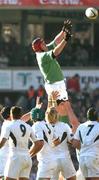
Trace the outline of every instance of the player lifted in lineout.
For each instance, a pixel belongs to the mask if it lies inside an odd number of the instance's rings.
[[[40,38],[36,38],[32,43],[32,48],[35,53],[36,53],[36,57],[39,68],[44,78],[45,84],[45,88],[48,95],[49,97],[53,90],[54,91],[58,91],[60,95],[57,100],[57,105],[58,112],[65,108],[68,116],[69,116],[71,125],[75,124],[75,127],[77,127],[79,123],[78,124],[78,120],[73,111],[70,103],[68,99],[68,94],[66,88],[66,86],[63,73],[58,62],[56,58],[60,55],[67,44],[69,39],[71,39],[72,36],[71,31],[72,25],[70,20],[66,20],[60,33],[56,36],[52,42],[48,44],[45,43],[44,39]],[[72,130],[75,131],[75,129]]]

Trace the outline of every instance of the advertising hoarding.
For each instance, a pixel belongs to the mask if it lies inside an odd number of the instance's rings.
[[[36,90],[39,86],[40,85],[44,85],[44,81],[42,76],[39,70],[33,69],[35,70],[31,70],[25,69],[27,70],[0,70],[0,91],[4,90],[17,91],[22,91],[26,90],[32,85]],[[78,74],[80,76],[80,80],[81,88],[82,89],[84,88],[87,82],[89,82],[92,89],[99,88],[99,70],[89,70],[67,69],[63,69],[64,76],[66,79],[75,75],[76,74]]]
[[[60,7],[64,6],[62,7],[68,6],[66,7],[71,6],[76,6],[80,7],[87,6],[99,6],[99,0],[0,0],[0,6],[4,6],[3,7],[7,6],[22,7],[29,7],[31,8],[36,7],[36,8],[43,7],[47,7],[45,8],[50,7],[58,7],[58,6]]]

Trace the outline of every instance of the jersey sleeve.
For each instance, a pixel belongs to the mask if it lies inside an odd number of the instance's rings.
[[[31,138],[33,142],[37,141],[37,139],[35,135],[32,127],[30,127],[31,129],[30,138]]]
[[[69,125],[67,124],[65,124],[66,128],[67,136],[68,141],[71,141],[72,140],[74,136],[73,137],[73,133]]]
[[[48,45],[47,43],[48,50],[50,50],[54,49],[56,45],[54,41],[50,42]]]
[[[36,53],[36,54],[38,61],[38,63],[39,65],[41,58],[42,60],[43,65],[45,63],[49,64],[50,60],[54,59],[53,58],[52,53],[53,50],[48,50],[50,51],[40,53]]]
[[[74,135],[74,139],[79,140],[80,140],[79,132],[80,130],[80,126],[79,126],[76,131]]]
[[[41,124],[34,124],[32,127],[34,133],[37,140],[43,140],[44,139],[43,135],[43,131],[40,125]]]
[[[4,138],[8,139],[8,138],[10,134],[10,126],[7,126],[3,125],[1,131],[1,137],[0,138]]]

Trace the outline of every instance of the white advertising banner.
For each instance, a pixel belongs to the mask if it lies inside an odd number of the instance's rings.
[[[11,90],[12,88],[12,81],[11,74],[11,70],[0,70],[0,90]]]
[[[41,84],[43,84],[43,79],[41,74],[39,70],[17,70],[13,71],[13,90],[27,90],[31,85],[35,87],[33,88],[39,88],[37,87]]]
[[[29,86],[33,85],[35,87],[33,88],[38,88],[38,86],[42,84],[43,85],[44,83],[43,78],[39,70],[16,70],[18,71],[13,71],[13,89],[16,90],[25,90],[29,88]],[[80,77],[81,88],[83,88],[84,87],[86,82],[89,82],[94,90],[95,88],[99,87],[99,70],[82,70],[74,69],[76,70],[68,69],[69,70],[64,69],[63,71],[65,79],[66,78],[71,77],[75,75],[76,74],[78,74]]]
[[[35,89],[37,89],[39,85],[43,85],[44,83],[43,77],[42,76],[38,68],[36,71],[36,69],[32,70],[27,69],[25,70],[0,70],[0,90],[11,90],[18,91],[27,90],[31,85],[34,86]],[[98,87],[99,89],[99,71],[98,69],[94,70],[95,69],[91,70],[89,68],[89,70],[71,69],[63,69],[64,77],[66,78],[74,76],[76,74],[78,74],[80,77],[81,88],[83,88],[85,86],[86,82],[89,82],[92,88],[94,89]]]

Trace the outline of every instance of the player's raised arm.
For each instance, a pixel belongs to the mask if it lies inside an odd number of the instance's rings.
[[[70,31],[71,32],[72,25],[70,20],[65,20],[61,31],[55,38],[54,41],[57,46],[63,39],[64,37],[64,32],[66,31]]]
[[[28,122],[31,118],[31,111],[27,112],[29,113],[24,114],[21,118],[21,120],[25,121],[23,122]],[[36,102],[36,106],[37,108],[41,108],[42,104],[42,102],[40,102],[40,97],[37,97]]]
[[[23,122],[28,122],[30,119],[30,112],[29,112],[25,114],[21,117],[21,120],[25,121]]]
[[[67,32],[63,32],[63,38],[61,42],[55,47],[53,51],[53,54],[56,58],[59,54],[60,56],[60,54],[63,50],[68,41],[71,37],[72,36],[70,32],[68,30]]]

